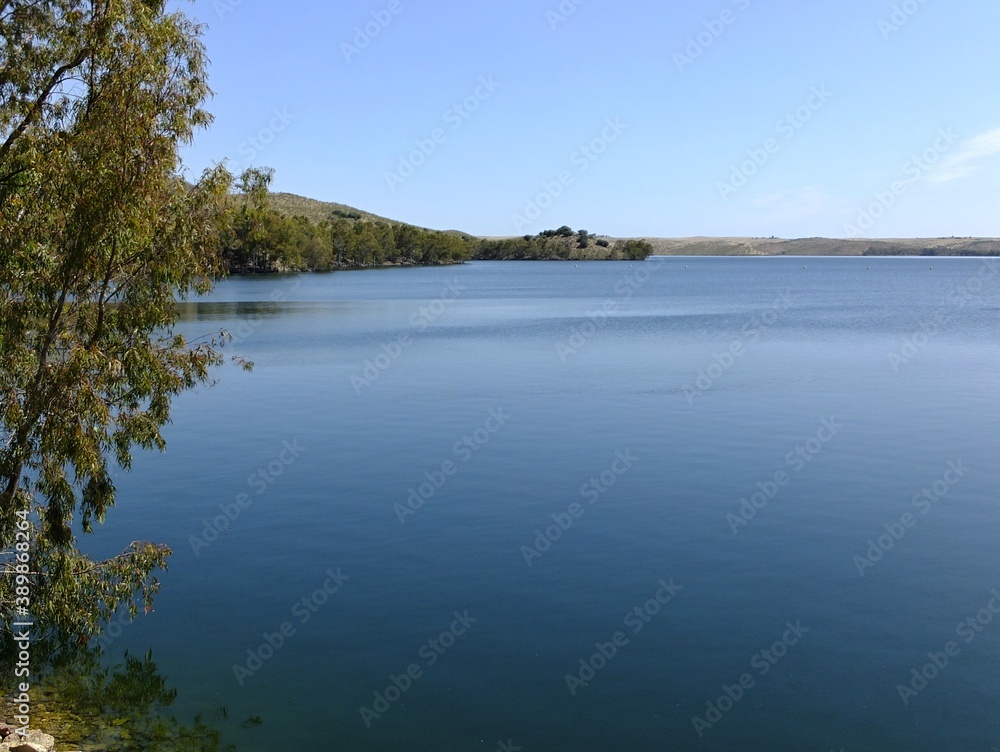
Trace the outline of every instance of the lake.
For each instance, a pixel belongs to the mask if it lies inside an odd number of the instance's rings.
[[[182,304],[181,331],[190,337],[232,332],[233,351],[255,362],[253,374],[229,365],[216,371],[218,383],[177,398],[166,454],[142,454],[130,475],[118,474],[119,506],[87,544],[94,554],[115,554],[136,538],[168,543],[175,552],[154,612],[110,633],[109,652],[149,648],[179,695],[181,714],[228,709],[223,734],[241,750],[295,749],[370,751],[766,750],[773,752],[992,750],[1000,748],[1000,465],[1000,260],[957,258],[671,258],[634,262],[481,262],[457,266],[228,279],[206,298]],[[240,727],[253,714],[264,723]]]

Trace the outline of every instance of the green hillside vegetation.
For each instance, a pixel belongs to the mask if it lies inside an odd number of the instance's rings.
[[[261,172],[254,175],[237,201],[223,241],[223,257],[230,273],[261,273],[315,271],[370,267],[450,264],[473,260],[546,260],[643,259],[652,252],[652,246],[641,240],[612,240],[591,236],[587,230],[574,231],[567,226],[530,236],[510,239],[483,239],[455,231],[435,231],[397,222],[344,205],[317,201],[289,194],[274,194],[267,191],[270,174]]]
[[[470,258],[475,242],[460,236],[381,221],[338,219],[321,221],[318,225],[302,215],[290,217],[270,209],[255,223],[236,221],[230,229],[224,243],[223,256],[231,273],[315,271],[328,271],[340,268],[373,267],[388,265],[429,265],[459,263]]]

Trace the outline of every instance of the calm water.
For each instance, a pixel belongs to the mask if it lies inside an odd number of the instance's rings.
[[[1000,270],[973,259],[670,259],[644,263],[475,263],[453,268],[386,270],[226,281],[209,299],[184,305],[183,331],[192,336],[228,329],[257,370],[221,369],[218,384],[178,399],[166,455],[141,456],[132,475],[119,477],[120,506],[89,543],[97,553],[115,553],[136,537],[167,542],[175,551],[155,612],[121,631],[111,649],[153,647],[161,668],[179,690],[182,713],[227,707],[226,736],[242,750],[272,750],[275,744],[318,750],[538,751],[601,750],[994,750],[1000,748],[1000,641],[999,556]],[[243,730],[239,722],[257,713],[264,724]]]

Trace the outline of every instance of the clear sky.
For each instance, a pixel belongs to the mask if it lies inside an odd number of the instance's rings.
[[[994,0],[838,0],[829,3],[780,0],[338,0],[198,0],[175,5],[205,24],[216,122],[183,154],[192,173],[227,158],[234,169],[250,164],[275,168],[274,189],[342,203],[420,226],[489,235],[521,235],[564,224],[614,236],[684,236],[873,237],[1000,236],[1000,5]]]

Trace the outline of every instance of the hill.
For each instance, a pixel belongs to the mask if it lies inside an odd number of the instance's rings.
[[[340,218],[351,220],[382,221],[392,224],[402,224],[389,219],[342,204],[333,202],[326,202],[289,193],[269,193],[269,203],[271,208],[286,216],[304,216],[314,223]]]
[[[804,238],[800,239],[737,237],[706,237],[666,238],[648,237],[640,239],[647,241],[656,255],[756,256],[835,256],[894,255],[963,256],[1000,255],[1000,239],[964,237],[931,238],[869,239]],[[623,258],[622,247],[629,239],[600,236],[601,243],[594,242],[585,248],[579,248],[575,237],[556,235],[557,231],[548,231],[539,235],[548,241],[543,253],[538,247],[525,250],[520,237],[477,237],[454,229],[442,232],[469,241],[480,240],[498,243],[485,257],[515,259],[521,258],[586,259]],[[411,227],[423,231],[428,229],[397,221],[340,203],[322,201],[288,193],[271,193],[269,197],[270,208],[287,217],[302,216],[315,223],[340,220],[384,223],[397,227]],[[591,236],[595,242],[599,236]]]
[[[288,217],[302,216],[317,224],[323,221],[342,219],[353,221],[361,220],[375,222],[384,222],[392,225],[417,227],[400,221],[387,218],[346,205],[334,202],[326,202],[289,193],[269,193],[269,207]],[[472,236],[457,230],[446,230],[445,233],[468,237]],[[423,231],[430,228],[418,227]]]
[[[808,238],[802,239],[758,238],[721,238],[694,237],[690,238],[647,238],[657,255],[702,255],[725,256],[755,255],[764,256],[859,256],[870,255],[893,256],[897,255],[960,256],[1000,255],[1000,239],[978,238],[851,239]]]

